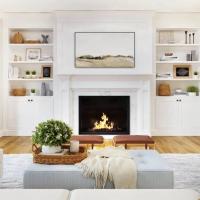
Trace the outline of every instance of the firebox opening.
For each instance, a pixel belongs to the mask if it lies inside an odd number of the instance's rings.
[[[79,96],[79,134],[90,134],[107,135],[130,134],[130,97],[128,96]]]

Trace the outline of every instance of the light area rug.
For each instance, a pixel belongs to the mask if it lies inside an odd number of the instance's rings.
[[[161,154],[161,156],[165,158],[169,164],[174,170],[174,178],[175,188],[182,189],[193,189],[199,192],[200,194],[200,154]],[[23,188],[23,174],[25,170],[32,162],[32,155],[30,154],[12,154],[8,155],[4,155],[4,174],[2,178],[0,178],[0,187],[1,189],[6,188]]]

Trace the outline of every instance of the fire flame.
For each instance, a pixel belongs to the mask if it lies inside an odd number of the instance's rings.
[[[109,122],[109,118],[106,116],[107,115],[103,113],[101,117],[101,120],[98,122],[97,120],[94,124],[94,128],[92,129],[96,130],[105,129],[111,130],[112,128],[113,130],[114,124],[113,122]]]

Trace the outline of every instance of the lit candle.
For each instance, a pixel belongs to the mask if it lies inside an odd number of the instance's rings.
[[[70,152],[75,153],[79,152],[79,141],[73,140],[71,141],[70,142]]]

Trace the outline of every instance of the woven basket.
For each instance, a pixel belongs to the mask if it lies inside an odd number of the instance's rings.
[[[26,89],[24,88],[19,88],[15,89],[12,89],[11,94],[13,96],[25,96],[26,94]]]
[[[158,95],[161,96],[170,96],[171,94],[170,88],[169,84],[160,84],[158,90]]]
[[[34,143],[32,147],[33,155],[33,161],[34,163],[45,164],[73,164],[78,163],[85,159],[87,156],[87,149],[85,147],[81,146],[80,145],[79,152],[80,153],[71,153],[63,155],[57,154],[59,155],[51,155],[45,154],[47,155],[41,154],[41,148],[36,146]],[[70,146],[66,147],[69,148],[69,147]]]

